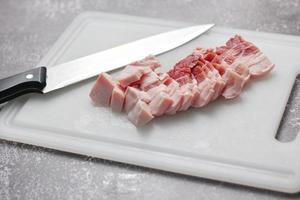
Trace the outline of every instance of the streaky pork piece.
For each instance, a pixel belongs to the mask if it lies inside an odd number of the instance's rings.
[[[192,93],[193,99],[192,97],[192,102],[191,106],[194,107],[200,107],[196,105],[198,105],[198,101],[200,93],[199,89],[197,85],[194,85],[191,91]]]
[[[125,92],[124,108],[125,112],[129,112],[134,106],[138,100],[145,101],[143,102],[149,103],[151,100],[151,98],[148,93],[147,93],[136,88],[128,86]]]
[[[152,70],[153,71],[157,68],[161,66],[160,62],[159,61],[155,56],[151,55],[150,55],[145,58],[141,60],[137,61],[134,62],[130,64],[131,66],[142,67],[150,67]]]
[[[155,116],[160,116],[164,114],[166,112],[170,105],[172,105],[173,101],[168,94],[164,92],[161,92],[155,96],[153,100],[149,103],[149,107],[151,111],[151,114]]]
[[[270,71],[274,68],[274,64],[260,51],[258,47],[257,47],[253,44],[252,43],[245,40],[241,37],[241,36],[237,35],[235,37],[231,38],[227,41],[225,46],[222,46],[217,48],[217,52],[220,56],[222,60],[223,60],[229,64],[231,64],[241,59],[243,60],[240,62],[247,66],[250,72],[251,76],[255,77],[264,75]]]
[[[152,115],[148,105],[144,102],[140,100],[139,99],[135,105],[134,104],[133,110],[132,108],[128,114],[128,119],[136,126],[142,126],[146,124],[153,119],[153,115]]]
[[[165,114],[172,115],[176,113],[179,109],[181,106],[183,102],[183,97],[182,93],[180,89],[176,89],[178,90],[175,90],[173,94],[170,95],[171,100],[172,98],[172,103],[169,107],[165,112]]]
[[[188,90],[184,90],[186,91],[182,91],[182,97],[183,97],[181,105],[178,110],[179,111],[186,111],[192,104],[193,96],[192,91]]]
[[[116,83],[114,81],[110,75],[104,72],[98,76],[98,77],[89,95],[92,100],[93,104],[97,106],[109,106],[110,104],[110,99],[114,88]]]
[[[154,118],[166,114],[174,114],[180,111],[184,111],[191,107],[202,107],[221,96],[228,100],[237,97],[241,92],[246,83],[252,78],[265,75],[272,70],[274,66],[266,56],[253,44],[245,40],[241,36],[237,35],[228,40],[225,45],[214,48],[197,48],[189,55],[176,63],[173,68],[166,73],[159,73],[155,71],[160,65],[158,60],[153,56],[149,56],[142,60],[134,62],[125,67],[115,82],[109,74],[101,73],[98,78],[90,93],[90,97],[95,105],[107,106],[111,106],[112,110],[120,112],[124,109],[127,114],[130,121],[137,126],[144,125]]]
[[[166,111],[165,113],[171,115],[175,114],[178,111],[182,104],[183,100],[183,96],[181,91],[180,86],[178,82],[171,78],[168,82],[166,82],[168,89],[168,93],[173,102]]]
[[[133,62],[126,66],[119,76],[118,75],[117,79],[122,87],[126,87],[130,85],[139,81],[143,75],[147,74],[153,71],[158,67],[160,67],[160,63],[159,63],[158,59],[153,56],[149,56],[141,60]]]
[[[135,82],[139,81],[143,75],[149,73],[153,71],[149,68],[151,67],[138,67],[130,65],[129,65],[127,66],[126,66],[119,76],[118,75],[117,79],[122,87],[124,87],[124,88]]]
[[[170,80],[170,76],[166,73],[159,73],[158,76],[159,80],[163,83],[167,81],[169,78]]]
[[[170,89],[165,85],[163,84],[161,84],[155,87],[153,87],[146,92],[149,96],[151,100],[158,94],[162,92],[168,93]]]
[[[252,60],[249,59],[247,64],[248,64],[250,72],[252,77],[258,77],[263,76],[270,72],[274,67],[274,65],[264,54],[260,52],[261,54],[262,55],[258,55],[252,56]]]
[[[233,71],[229,69],[228,69],[223,76],[223,80],[224,79],[226,83],[226,87],[222,95],[227,99],[231,99],[236,97],[240,94],[245,83],[245,81],[243,77]]]
[[[147,93],[149,92],[141,91],[140,91],[139,95],[139,99],[145,102],[146,103],[150,103],[152,99],[152,97]]]
[[[237,77],[241,77],[245,81],[236,80],[235,88],[239,88],[242,89],[245,84],[250,78],[250,72],[247,66],[243,63],[242,63],[240,59],[235,59],[235,55],[240,55],[240,46],[239,48],[226,52],[226,49],[222,51],[218,55],[217,51],[210,49],[205,50],[200,48],[194,50],[194,53],[201,55],[206,61],[210,62],[213,67],[218,71],[219,75],[216,76],[217,83],[213,83],[215,88],[213,89],[217,91],[212,99],[215,100],[221,93],[224,98],[233,98],[239,95],[241,90],[235,91],[225,82],[229,79],[223,77],[226,72],[226,70],[230,70],[230,74],[235,73]],[[224,57],[223,53],[231,53],[228,55]],[[232,87],[232,81],[230,85]],[[240,84],[239,86],[236,84]],[[239,49],[239,51],[236,50]],[[230,80],[233,81],[235,80]]]
[[[149,72],[151,73],[144,74],[141,78],[140,83],[140,88],[145,91],[146,91],[152,88],[153,87],[157,86],[162,83],[160,82],[158,74],[153,71]]]
[[[198,107],[196,108],[202,107],[208,104],[212,98],[215,92],[212,87],[212,82],[210,79],[206,78],[206,79],[202,81],[202,82],[198,84],[198,86],[193,89],[198,90],[198,92],[195,92],[194,97],[192,104],[193,107]]]
[[[197,84],[195,83],[189,83],[184,85],[180,88],[183,98],[182,104],[178,110],[179,111],[184,111],[188,109],[192,104],[193,100],[193,95],[192,91],[193,87]]]
[[[228,40],[225,45],[214,49],[210,49],[196,48],[193,53],[180,61],[167,73],[179,83],[185,82],[193,77],[199,82],[205,78],[210,78],[213,82],[215,93],[211,100],[216,99],[220,94],[226,98],[234,98],[238,96],[242,90],[243,86],[248,82],[250,76],[255,77],[267,74],[274,66],[266,56],[255,46],[237,35],[236,36]],[[207,73],[207,70],[218,76],[214,78],[210,77],[211,73]],[[211,66],[218,71],[219,75],[212,70]],[[226,73],[226,69],[231,71]],[[190,76],[191,73],[194,76]],[[227,85],[226,81],[229,81]]]
[[[180,86],[178,82],[171,78],[166,84],[167,84],[168,90],[168,94],[172,95],[175,91],[180,89]]]
[[[125,93],[123,88],[117,84],[116,84],[112,92],[110,104],[110,108],[111,107],[113,111],[120,112],[123,110],[123,106],[125,98]]]
[[[219,97],[222,92],[224,87],[225,87],[225,82],[222,78],[217,69],[214,68],[214,67],[211,63],[204,59],[203,58],[211,59],[211,55],[209,58],[207,55],[201,55],[203,56],[199,58],[197,65],[193,67],[192,72],[193,75],[199,84],[206,79],[209,79],[211,82],[212,88],[214,91],[214,93],[211,99],[212,101]],[[194,53],[200,54],[199,52],[194,51]],[[212,54],[212,52],[208,52],[211,54]],[[202,52],[204,51],[202,50],[201,50]]]

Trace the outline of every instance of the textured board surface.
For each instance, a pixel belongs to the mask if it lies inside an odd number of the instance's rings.
[[[299,61],[294,59],[299,52],[300,39],[296,37],[228,29],[214,28],[212,31],[175,50],[159,56],[164,68],[160,71],[165,71],[179,59],[190,53],[194,47],[199,46],[208,47],[222,44],[231,36],[238,33],[253,42],[264,51],[277,66],[270,76],[256,80],[247,86],[241,96],[234,100],[226,101],[221,99],[202,109],[193,109],[174,116],[163,117],[153,121],[149,126],[137,129],[128,121],[124,115],[112,113],[109,109],[92,107],[87,94],[96,78],[91,79],[67,88],[42,96],[37,95],[15,101],[6,106],[1,112],[1,137],[7,139],[88,155],[170,171],[232,182],[286,192],[295,192],[300,190],[300,162],[296,160],[300,153],[299,139],[289,143],[280,143],[274,138],[294,80],[299,68]],[[88,14],[80,17],[69,27],[42,62],[40,64],[50,66],[150,35],[188,25],[186,24],[132,17],[119,18],[118,16],[102,14]],[[287,67],[286,60],[290,60]]]

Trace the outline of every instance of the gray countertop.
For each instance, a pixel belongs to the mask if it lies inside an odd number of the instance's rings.
[[[8,141],[0,140],[0,200],[15,199],[164,199],[286,199],[300,199],[300,194],[290,195],[198,178],[128,165],[95,158],[77,155]],[[101,11],[168,19],[199,23],[213,22],[221,26],[240,28],[262,31],[300,35],[300,0],[277,0],[273,1],[245,0],[206,1],[202,0],[172,0],[160,1],[142,0],[138,1],[128,0],[105,0],[101,1],[91,0],[71,0],[67,1],[53,0],[0,0],[0,79],[35,66],[72,20],[79,14],[85,11]],[[300,100],[300,79],[297,79],[279,130],[281,141],[291,140],[300,129]]]

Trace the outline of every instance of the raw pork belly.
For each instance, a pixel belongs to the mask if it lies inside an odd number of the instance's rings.
[[[240,94],[245,84],[249,81],[251,77],[257,77],[262,76],[271,71],[274,66],[266,56],[253,44],[245,40],[240,36],[236,36],[228,40],[225,45],[211,49],[196,48],[192,54],[181,60],[170,70],[166,73],[159,73],[155,70],[160,66],[159,61],[153,56],[149,56],[142,60],[134,62],[125,67],[119,76],[114,80],[108,73],[101,73],[90,93],[90,96],[94,104],[98,106],[109,106],[115,111],[120,112],[124,110],[128,115],[128,119],[137,126],[143,126],[154,118],[165,114],[172,115],[180,111],[184,111],[191,107],[202,107],[221,96],[227,99],[235,98]]]

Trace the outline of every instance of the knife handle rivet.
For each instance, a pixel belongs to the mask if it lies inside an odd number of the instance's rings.
[[[26,77],[26,79],[32,79],[33,78],[33,74],[27,74]]]

